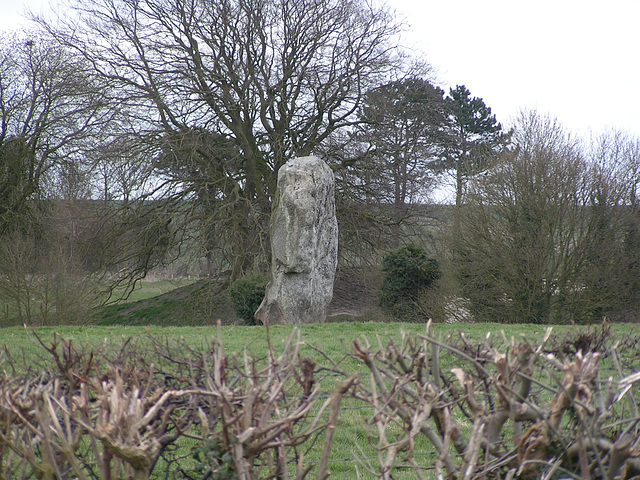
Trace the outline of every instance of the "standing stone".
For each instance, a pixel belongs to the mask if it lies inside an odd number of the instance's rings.
[[[334,176],[328,165],[317,157],[309,156],[290,160],[278,171],[277,190],[271,220],[271,242],[272,260],[270,277],[265,296],[255,315],[256,320],[264,324],[291,324],[321,322],[326,320],[328,306],[332,299],[334,279],[337,263],[338,229],[335,213]]]

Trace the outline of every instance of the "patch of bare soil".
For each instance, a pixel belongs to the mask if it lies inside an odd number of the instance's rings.
[[[377,309],[378,303],[378,294],[382,281],[382,276],[377,269],[365,267],[352,268],[342,268],[337,272],[334,287],[333,299],[330,305],[328,314],[329,316],[346,315],[359,317]]]

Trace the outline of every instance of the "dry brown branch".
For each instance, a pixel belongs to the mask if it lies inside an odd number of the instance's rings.
[[[630,479],[640,474],[640,416],[635,414],[640,374],[626,372],[619,345],[606,345],[606,358],[619,374],[601,381],[601,352],[578,352],[570,358],[550,357],[542,344],[534,348],[526,342],[506,341],[495,347],[487,338],[478,345],[467,340],[435,339],[428,329],[426,335],[412,336],[404,334],[399,342],[378,340],[374,346],[365,339],[353,342],[353,356],[367,367],[369,381],[359,381],[360,372],[346,376],[333,361],[327,369],[302,356],[297,331],[279,348],[272,346],[263,358],[225,354],[220,332],[208,351],[193,350],[183,343],[151,340],[151,349],[141,350],[130,341],[119,349],[77,347],[57,337],[47,347],[53,370],[5,369],[9,374],[0,377],[0,478],[146,479],[157,475],[161,463],[164,477],[203,480],[211,477],[253,479],[328,477],[331,449],[344,397],[368,403],[373,411],[365,430],[378,455],[360,460],[360,465],[374,477],[392,479],[399,468],[409,469],[416,478],[424,478],[426,469],[434,469],[436,479],[549,479],[559,474],[579,478]],[[180,437],[188,438],[196,465],[184,471],[185,452],[173,446]],[[335,386],[316,375],[321,369],[337,374]],[[364,458],[365,448],[356,445]]]
[[[389,478],[397,467],[409,468],[419,477],[425,465],[421,465],[414,449],[416,431],[432,445],[436,458],[434,464],[437,478],[482,479],[505,478],[519,479],[550,478],[559,471],[580,478],[631,478],[638,466],[634,454],[640,452],[634,394],[625,404],[626,396],[640,376],[629,375],[617,383],[613,379],[599,382],[601,352],[579,352],[563,361],[543,354],[552,332],[547,331],[542,343],[534,349],[526,341],[505,343],[500,350],[490,345],[487,337],[482,344],[473,344],[461,335],[457,346],[450,339],[443,341],[433,338],[429,324],[421,343],[404,336],[400,345],[391,341],[374,349],[365,341],[353,341],[354,357],[362,361],[370,371],[371,385],[359,384],[357,395],[373,407],[374,413],[371,423],[377,434],[370,436],[379,453],[379,478]],[[388,441],[390,430],[399,426],[404,433],[393,442]],[[417,429],[416,417],[420,412],[428,412]],[[608,358],[619,359],[619,350],[612,355],[608,349]],[[448,351],[445,365],[441,351]],[[404,448],[404,460],[396,454]],[[455,446],[456,458],[449,445]]]
[[[316,468],[317,479],[326,480],[332,443],[342,400],[356,382],[358,374],[339,382],[332,394],[322,401],[325,389],[315,377],[316,367],[314,360],[301,357],[299,333],[294,332],[277,355],[272,347],[267,358],[254,358],[246,354],[227,356],[223,350],[220,331],[210,351],[195,351],[184,345],[152,340],[152,350],[140,351],[128,342],[118,350],[97,347],[76,349],[73,344],[57,337],[50,343],[37,339],[46,352],[53,357],[53,369],[36,377],[0,378],[0,478],[84,479],[97,478],[106,479],[128,478],[138,480],[151,478],[161,457],[164,471],[190,478],[206,478],[217,475],[247,479],[286,478],[293,472],[298,480],[306,478]],[[168,449],[179,437],[188,437],[197,443],[194,454],[200,462],[193,472],[183,471],[180,462],[184,455]],[[309,448],[322,439],[318,464],[310,461]],[[109,365],[101,370],[97,365]]]

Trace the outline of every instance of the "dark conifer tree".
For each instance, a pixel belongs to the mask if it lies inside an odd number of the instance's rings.
[[[472,97],[470,91],[463,85],[459,85],[454,89],[450,89],[450,93],[447,99],[452,118],[453,142],[449,149],[448,162],[448,167],[455,171],[456,181],[456,205],[461,206],[464,187],[467,179],[490,168],[499,153],[505,150],[511,133],[504,131],[502,126],[497,120],[490,107],[486,106],[482,98]]]

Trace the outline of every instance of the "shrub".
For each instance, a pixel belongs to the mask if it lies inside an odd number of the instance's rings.
[[[255,324],[254,314],[260,305],[264,297],[267,283],[266,277],[262,275],[251,275],[237,280],[233,282],[230,288],[230,294],[233,306],[239,318],[245,321],[246,324],[251,325]]]
[[[97,283],[66,250],[63,245],[49,245],[18,233],[0,236],[0,302],[4,307],[2,313],[4,317],[3,326],[14,323],[37,326],[85,323],[94,313],[94,307],[100,303],[100,295]]]
[[[353,340],[354,358],[369,369],[371,382],[358,382],[358,398],[376,410],[370,421],[363,421],[361,427],[372,446],[378,449],[379,466],[377,472],[400,472],[408,478],[426,478],[425,469],[436,470],[427,478],[510,479],[526,480],[560,478],[637,479],[640,469],[636,407],[638,399],[637,375],[626,376],[616,364],[633,350],[630,342],[623,347],[619,341],[602,340],[599,351],[581,352],[565,355],[554,345],[551,328],[537,343],[487,337],[482,344],[472,344],[463,336],[452,336],[443,340],[435,338],[428,323],[426,335],[403,335],[401,341],[376,342]],[[607,327],[603,326],[601,337],[608,338]]]
[[[222,480],[287,478],[293,464],[296,479],[304,480],[307,475],[327,479],[333,434],[338,421],[342,399],[354,387],[359,375],[355,374],[336,382],[332,391],[319,386],[315,361],[301,355],[301,341],[297,331],[292,332],[277,356],[225,355],[219,327],[217,339],[204,351],[190,348],[186,342],[149,337],[150,343],[124,338],[121,348],[108,341],[96,347],[56,337],[49,343],[34,334],[45,356],[33,366],[4,355],[1,362],[14,376],[0,376],[0,478],[28,480],[43,479],[84,479],[111,478],[145,480],[164,478]],[[190,444],[192,461],[188,458]]]
[[[380,305],[399,318],[415,316],[419,309],[417,302],[422,291],[433,286],[436,281],[442,276],[437,260],[427,257],[424,249],[409,245],[397,249],[389,253],[383,260],[383,270],[385,274],[380,293]]]

